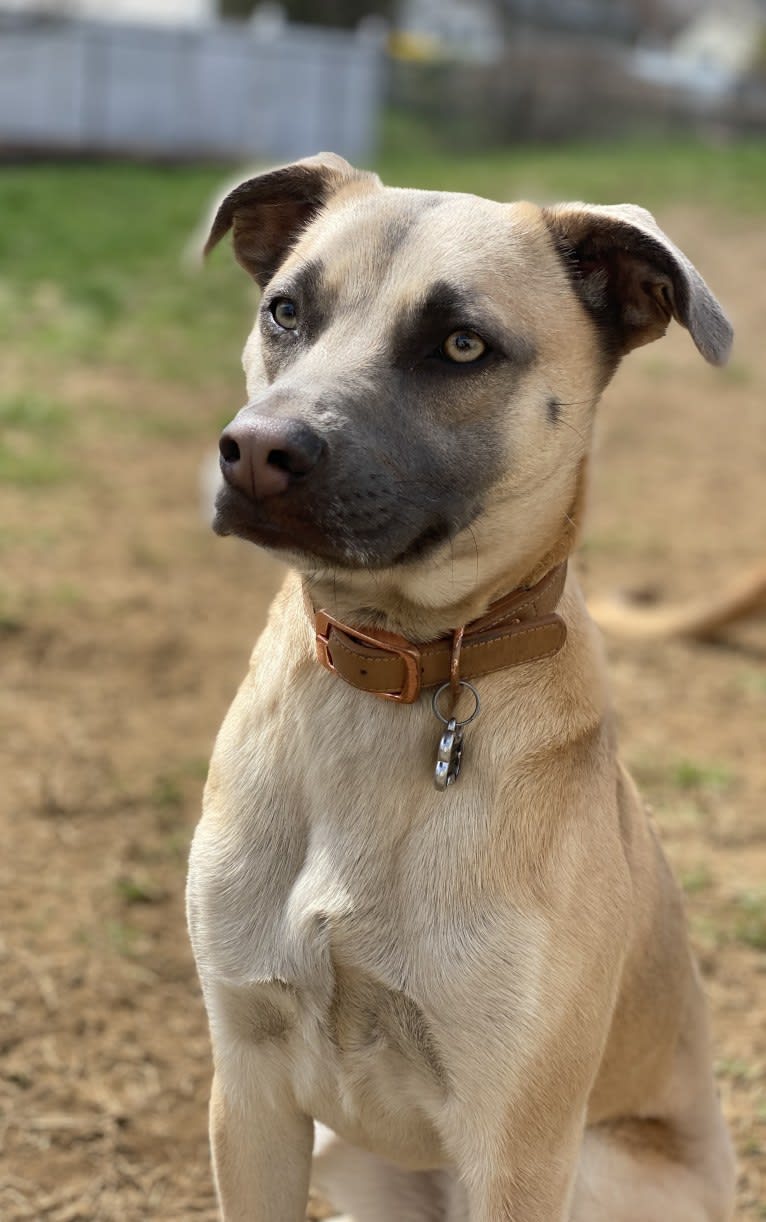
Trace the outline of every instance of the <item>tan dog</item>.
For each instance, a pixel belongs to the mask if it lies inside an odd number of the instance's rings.
[[[600,643],[571,572],[558,605],[567,644],[476,679],[482,713],[467,732],[464,772],[445,793],[432,785],[439,726],[425,690],[408,705],[381,700],[328,673],[317,661],[313,611],[322,607],[356,630],[390,630],[416,643],[444,640],[460,665],[458,627],[474,623],[497,598],[540,581],[547,590],[575,543],[595,404],[623,353],[662,335],[672,317],[686,327],[706,360],[721,364],[729,353],[731,330],[702,279],[642,209],[622,207],[504,205],[469,196],[390,189],[331,154],[255,177],[232,192],[218,210],[209,246],[233,228],[235,255],[263,288],[259,317],[244,354],[249,401],[224,434],[216,530],[241,535],[287,556],[296,570],[278,598],[216,746],[189,869],[189,924],[210,1021],[215,1064],[210,1123],[216,1180],[225,1222],[300,1222],[306,1208],[317,1119],[314,1184],[354,1222],[721,1222],[732,1213],[734,1165],[711,1074],[705,1006],[686,938],[681,902],[635,788],[619,763]],[[398,653],[361,644],[358,678]],[[559,620],[546,614],[534,626],[509,618],[508,638]]]

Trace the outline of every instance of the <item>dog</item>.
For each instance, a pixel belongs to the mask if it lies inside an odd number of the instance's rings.
[[[681,900],[635,786],[619,761],[602,649],[568,560],[579,534],[595,405],[623,356],[679,321],[709,363],[727,360],[732,329],[701,276],[643,209],[633,206],[500,204],[468,195],[393,189],[329,153],[252,177],[229,193],[214,216],[208,250],[231,230],[235,257],[263,290],[257,319],[243,356],[249,400],[220,437],[222,484],[213,528],[265,547],[292,565],[216,743],[190,859],[187,916],[211,1031],[215,1068],[209,1115],[214,1172],[224,1222],[300,1222],[311,1184],[352,1222],[724,1222],[732,1217],[735,1164],[712,1077],[706,1007],[687,939]]]

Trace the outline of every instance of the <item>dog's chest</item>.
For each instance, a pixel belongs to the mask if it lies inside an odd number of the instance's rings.
[[[449,1067],[436,1025],[457,1016],[483,953],[480,931],[469,927],[454,875],[475,871],[479,841],[462,818],[452,818],[432,783],[432,752],[440,728],[427,710],[388,710],[374,718],[361,698],[358,718],[333,727],[331,685],[323,720],[306,717],[305,701],[290,710],[289,733],[271,734],[269,723],[245,707],[217,750],[204,818],[195,837],[190,869],[189,914],[194,949],[214,1026],[285,1066],[302,1107],[337,1131],[359,1135],[383,1153],[433,1166],[440,1157],[433,1121],[450,1093]],[[434,964],[451,964],[448,979],[438,971],[440,997],[434,997]],[[328,751],[328,738],[343,729],[343,750]],[[324,673],[315,682],[333,683]]]
[[[440,1161],[439,1144],[431,1121],[447,1099],[448,1073],[423,1009],[405,992],[389,986],[363,972],[333,962],[331,990],[273,982],[248,990],[247,1007],[251,1034],[260,1051],[271,1057],[284,1057],[292,1082],[292,1088],[301,1108],[338,1132],[357,1139],[361,1136],[384,1155],[430,1166]]]
[[[431,1167],[442,1159],[431,1117],[443,1106],[449,1089],[448,1073],[424,1004],[415,998],[407,983],[420,949],[397,927],[394,912],[386,910],[384,891],[364,879],[348,882],[345,857],[336,863],[328,847],[320,845],[309,852],[289,887],[280,887],[277,864],[263,871],[254,863],[242,873],[244,891],[239,894],[230,877],[224,912],[218,922],[206,917],[198,955],[208,1003],[235,1038],[256,1055],[283,1062],[301,1107],[339,1133],[360,1136],[388,1156]],[[232,923],[232,911],[251,912],[259,898],[257,925],[247,919],[237,931]]]

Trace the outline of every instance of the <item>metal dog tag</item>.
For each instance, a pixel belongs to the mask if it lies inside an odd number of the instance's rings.
[[[458,779],[461,766],[463,751],[463,730],[457,723],[455,718],[451,718],[447,723],[446,728],[440,738],[434,775],[434,783],[437,789],[444,790]]]
[[[434,714],[445,726],[439,741],[434,776],[434,784],[438,790],[443,791],[458,780],[463,756],[463,727],[472,722],[480,710],[480,701],[478,693],[473,685],[464,680],[459,680],[459,686],[470,691],[474,698],[475,703],[473,711],[469,717],[459,720],[453,716],[447,717],[440,711],[439,702],[442,693],[450,687],[450,683],[443,683],[432,696],[432,709]]]

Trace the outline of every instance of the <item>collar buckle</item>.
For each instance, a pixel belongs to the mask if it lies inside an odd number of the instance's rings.
[[[373,636],[337,620],[322,609],[315,614],[317,658],[321,665],[332,673],[337,673],[332,658],[330,636],[332,628],[351,638],[355,643],[386,651],[401,659],[404,667],[404,681],[400,691],[384,692],[374,692],[379,698],[397,703],[412,704],[418,699],[421,689],[421,669],[420,650],[405,638],[396,634],[380,629]]]

